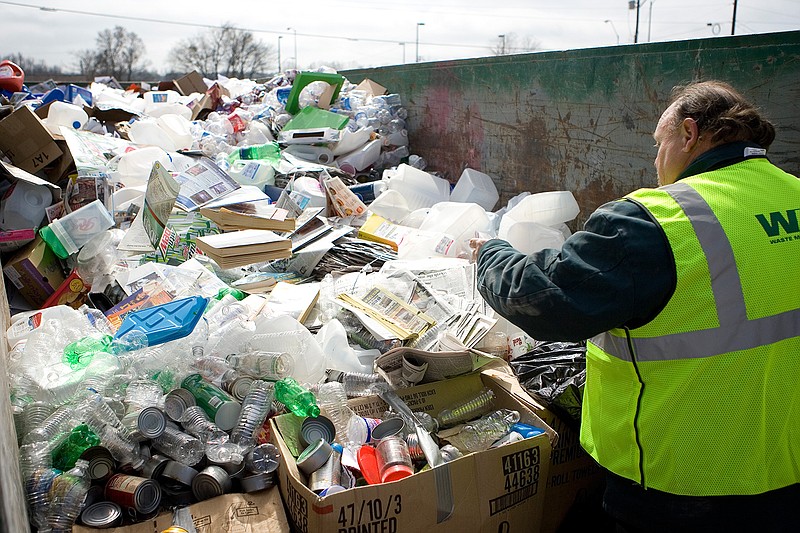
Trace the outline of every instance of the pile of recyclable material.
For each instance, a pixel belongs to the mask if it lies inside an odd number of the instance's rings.
[[[284,442],[314,492],[323,495],[363,485],[399,480],[448,461],[540,434],[517,410],[496,404],[490,388],[467,396],[435,413],[412,410],[398,395],[405,389],[469,374],[516,356],[527,341],[496,316],[475,291],[476,266],[469,261],[468,239],[500,237],[527,251],[563,242],[578,205],[567,190],[520,195],[495,212],[500,196],[491,176],[467,167],[453,188],[409,148],[402,97],[367,79],[355,84],[330,69],[285,72],[269,80],[204,79],[196,73],[151,87],[96,82],[87,88],[48,82],[27,88],[11,65],[12,76],[2,87],[0,245],[12,319],[7,330],[9,389],[30,520],[36,530],[68,531],[74,522],[95,528],[134,523],[226,493],[250,493],[272,488],[281,458],[277,445]],[[387,410],[362,417],[349,404],[374,398],[387,403]],[[279,424],[281,437],[271,433],[272,423]]]

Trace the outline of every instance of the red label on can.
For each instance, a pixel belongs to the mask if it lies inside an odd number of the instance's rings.
[[[105,489],[105,497],[109,500],[118,504],[123,507],[131,509],[137,510],[136,499],[136,492],[142,484],[148,481],[148,479],[139,477],[122,474],[116,474],[108,480]]]

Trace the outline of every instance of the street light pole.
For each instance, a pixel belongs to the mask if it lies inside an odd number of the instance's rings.
[[[501,39],[501,54],[499,55],[505,55],[506,53],[506,36],[505,34],[501,34],[497,36]]]
[[[278,74],[282,73],[281,52],[281,43],[282,37],[280,34],[278,37]]]
[[[424,26],[426,24],[423,22],[418,22],[416,25],[416,62],[419,62],[420,57],[419,56],[419,30],[420,26]]]
[[[289,31],[293,31],[294,35],[294,67],[295,71],[298,67],[297,50],[297,31],[295,28],[289,27],[286,29]]]
[[[400,42],[399,45],[403,47],[403,64],[407,63],[406,62],[406,43],[404,42]]]
[[[619,35],[616,29],[612,20],[608,19],[607,18],[604,22],[610,24],[615,34],[616,38],[617,45],[619,45],[620,40]]]

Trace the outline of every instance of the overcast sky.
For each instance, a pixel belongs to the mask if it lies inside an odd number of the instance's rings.
[[[417,45],[421,62],[487,56],[502,44],[502,34],[512,51],[528,42],[536,42],[539,50],[559,50],[633,43],[637,11],[625,0],[573,0],[569,1],[515,0],[325,0],[276,1],[238,0],[216,1],[197,0],[79,1],[32,0],[28,2],[0,2],[0,54],[17,53],[74,71],[78,51],[93,48],[98,31],[120,25],[139,35],[145,43],[150,69],[166,74],[168,51],[180,40],[226,22],[252,31],[257,37],[276,48],[280,42],[282,67],[293,68],[296,56],[299,68],[335,63],[342,68],[390,65],[416,61]],[[734,0],[640,0],[639,42],[669,41],[730,35]],[[736,34],[765,33],[800,29],[800,0],[739,0],[736,15]]]

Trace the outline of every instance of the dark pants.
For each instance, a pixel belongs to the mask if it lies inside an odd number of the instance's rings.
[[[701,497],[675,495],[651,489],[645,490],[639,485],[609,472],[607,476],[603,505],[605,511],[616,520],[618,533],[693,533],[733,532],[746,531],[762,533],[800,531],[800,483],[754,496],[723,496]]]

